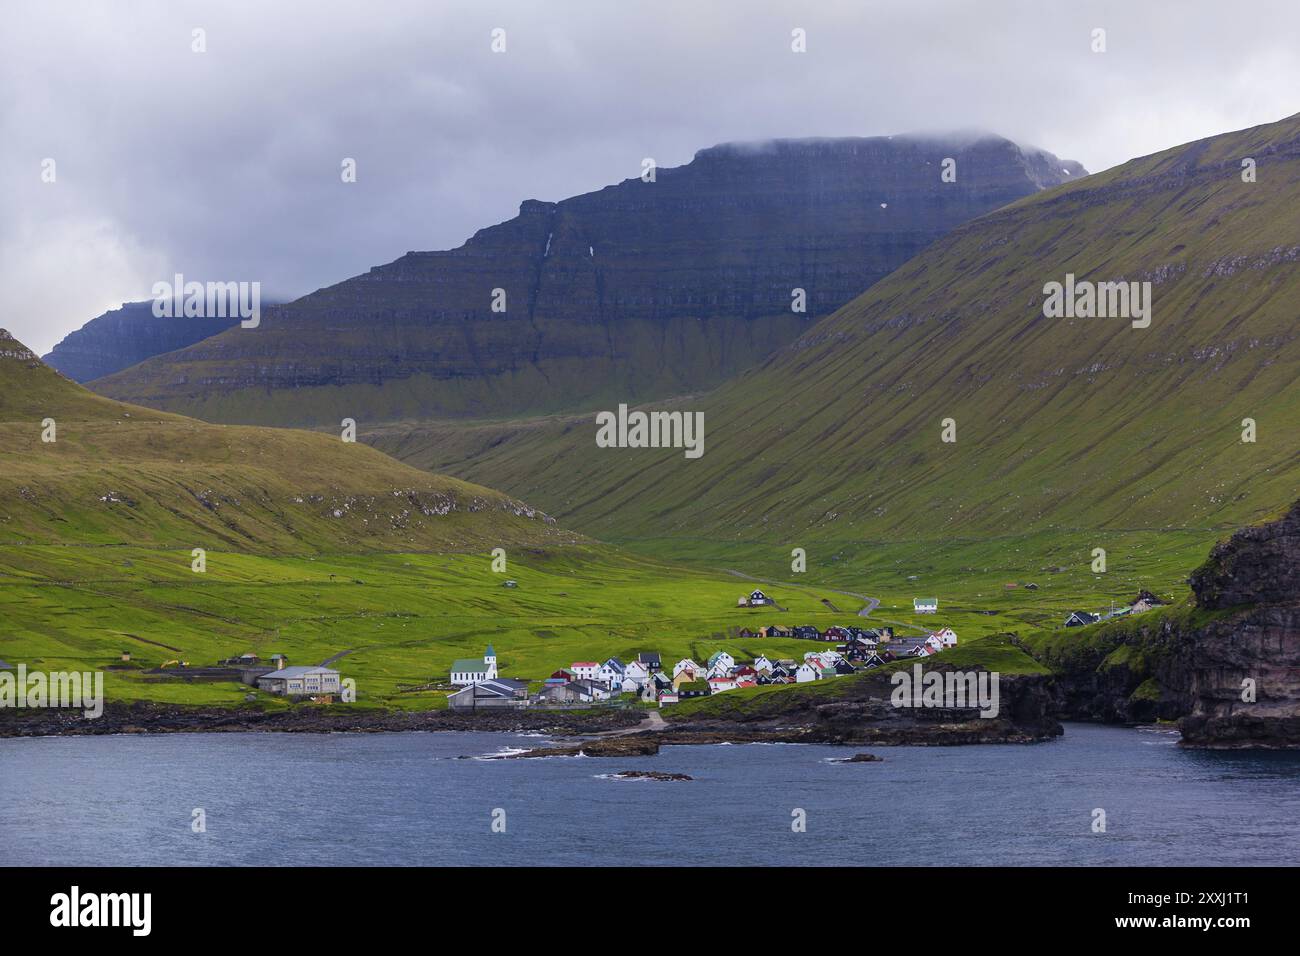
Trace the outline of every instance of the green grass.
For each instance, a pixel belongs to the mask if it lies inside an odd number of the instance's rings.
[[[1110,592],[1132,594],[1146,579],[1112,584],[1065,572],[1044,579],[1039,591],[989,589],[985,580],[936,569],[922,590],[940,595],[940,614],[923,617],[911,613],[914,584],[879,577],[865,587],[884,602],[869,620],[855,616],[862,603],[829,590],[855,580],[767,588],[787,610],[735,608],[735,602],[751,585],[723,572],[634,555],[605,546],[583,545],[509,551],[507,573],[493,573],[489,554],[402,553],[271,555],[210,551],[205,574],[192,572],[188,551],[132,547],[0,546],[0,604],[7,614],[0,658],[50,670],[98,669],[117,664],[121,650],[131,650],[133,669],[106,672],[109,697],[237,706],[249,691],[241,685],[154,680],[140,671],[174,659],[205,665],[248,651],[287,654],[293,663],[318,663],[347,650],[334,666],[357,681],[361,703],[422,710],[445,706],[445,690],[423,686],[445,680],[450,661],[495,645],[504,675],[536,681],[579,659],[631,658],[639,651],[658,651],[668,666],[684,656],[702,661],[719,648],[746,662],[758,654],[799,659],[821,643],[786,639],[740,639],[735,632],[767,623],[866,624],[893,622],[900,635],[949,624],[962,642],[943,656],[944,662],[1011,673],[1034,672],[1039,666],[1007,642],[1005,635],[1051,634],[1063,643],[1078,639],[1079,631],[1054,630],[1075,605],[1099,606]],[[515,590],[500,586],[506,576],[520,582]],[[821,598],[834,600],[841,612],[828,610]]]

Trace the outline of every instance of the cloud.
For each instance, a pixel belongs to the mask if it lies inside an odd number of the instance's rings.
[[[524,198],[558,199],[639,174],[643,156],[669,167],[718,142],[786,137],[869,135],[936,129],[988,129],[1099,169],[1188,140],[1279,118],[1300,109],[1287,99],[1300,85],[1300,57],[1294,45],[1300,14],[1291,0],[1228,7],[1219,2],[967,3],[958,0],[792,3],[733,0],[614,4],[602,0],[260,3],[27,4],[6,12],[0,55],[0,306],[13,333],[41,352],[108,305],[146,296],[152,281],[179,271],[193,278],[261,281],[267,297],[300,295],[416,249],[452,248],[482,226],[511,217]],[[345,156],[357,160],[358,183],[345,186],[338,175]],[[57,159],[58,182],[40,183],[40,162]],[[1107,53],[1092,53],[1093,28],[1107,29]],[[791,53],[790,32],[807,31],[807,53]],[[506,53],[490,51],[491,30],[506,29]],[[193,29],[206,30],[206,53],[191,52]]]

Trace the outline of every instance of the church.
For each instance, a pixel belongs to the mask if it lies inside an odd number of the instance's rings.
[[[489,645],[482,659],[457,659],[452,663],[450,671],[450,680],[453,685],[465,686],[497,678],[497,659],[493,646]]]

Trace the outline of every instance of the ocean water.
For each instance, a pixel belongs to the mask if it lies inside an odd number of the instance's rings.
[[[838,764],[855,749],[804,745],[726,745],[664,748],[657,757],[484,760],[483,755],[545,742],[536,738],[477,733],[341,734],[193,734],[0,740],[0,862],[9,865],[541,865],[662,864],[1041,865],[1286,865],[1300,861],[1300,754],[1196,752],[1178,749],[1175,733],[1071,724],[1063,738],[1037,746],[872,747],[882,763]],[[616,780],[608,774],[634,769],[689,773],[689,782]],[[195,808],[205,815],[206,833],[192,831]],[[1096,810],[1105,811],[1105,832],[1093,832]],[[795,832],[796,811],[803,811],[804,832]]]

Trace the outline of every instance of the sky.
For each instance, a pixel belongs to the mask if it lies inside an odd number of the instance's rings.
[[[453,248],[480,228],[512,217],[524,199],[557,200],[639,175],[646,156],[667,168],[718,142],[816,136],[857,136],[979,128],[1079,161],[1092,172],[1191,140],[1300,113],[1300,1],[1116,0],[807,0],[497,1],[487,0],[88,3],[9,0],[0,14],[0,324],[40,354],[105,309],[149,297],[154,283],[180,273],[188,280],[261,282],[263,299],[296,297],[414,250]],[[356,182],[342,182],[342,162],[356,161]],[[792,51],[794,30],[804,30],[806,52]],[[493,51],[493,30],[504,30],[505,52]],[[1096,29],[1105,30],[1105,52],[1094,52]]]

